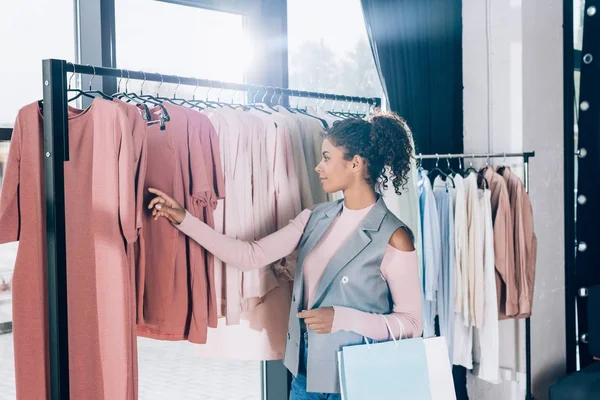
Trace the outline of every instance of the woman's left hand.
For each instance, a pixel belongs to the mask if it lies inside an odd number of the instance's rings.
[[[305,320],[306,326],[318,334],[326,334],[331,333],[333,324],[335,311],[333,307],[325,307],[301,312],[297,315],[297,317]]]

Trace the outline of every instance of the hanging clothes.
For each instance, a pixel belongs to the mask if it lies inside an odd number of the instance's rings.
[[[294,114],[269,110],[270,114],[256,110],[243,111],[223,108],[203,111],[209,115],[219,115],[223,117],[219,127],[227,126],[229,133],[220,130],[219,139],[225,152],[224,158],[233,162],[235,166],[224,163],[225,182],[228,193],[223,215],[226,227],[224,232],[227,236],[248,241],[257,240],[281,228],[284,219],[288,218],[284,226],[299,213],[301,205],[314,199],[310,185],[308,161],[298,162],[297,157],[307,158],[302,139],[304,133]],[[243,272],[228,266],[220,279],[226,288],[221,302],[226,304],[227,316],[219,320],[217,329],[209,331],[207,344],[196,350],[200,357],[260,360],[274,360],[283,358],[289,309],[280,305],[290,303],[291,299],[289,279],[294,275],[285,269],[270,264],[258,270]],[[239,228],[239,217],[235,216],[242,206],[240,196],[247,198],[246,203],[250,205],[247,222],[247,236],[233,235],[233,229]],[[234,143],[247,150],[228,151]],[[235,125],[238,129],[238,136],[232,136],[231,128]],[[245,178],[240,173],[240,163],[244,164]],[[235,184],[233,197],[228,189]],[[232,230],[226,228],[230,223]]]
[[[135,160],[132,129],[126,114],[118,104],[100,99],[95,99],[87,110],[68,109],[69,161],[64,164],[65,182],[66,252],[67,258],[70,396],[75,399],[132,399],[132,370],[128,361],[131,356],[132,305],[129,300],[133,289],[126,250],[136,239]],[[13,279],[13,318],[16,390],[18,399],[49,399],[47,300],[45,242],[45,210],[43,190],[43,114],[37,102],[21,108],[15,123],[0,201],[0,242],[20,241]]]
[[[513,173],[509,167],[500,167],[497,172],[503,176],[507,184],[514,225],[514,250],[516,279],[519,290],[518,305],[519,303],[519,311],[516,318],[526,318],[531,315],[533,299],[535,272],[535,268],[537,253],[537,238],[534,232],[533,215],[531,203],[525,188],[519,177]]]
[[[439,220],[435,198],[430,181],[425,170],[419,170],[419,185],[423,242],[422,240],[424,269],[423,280],[423,331],[424,337],[435,336],[435,331],[436,300],[437,295],[441,262],[441,242]]]
[[[468,251],[467,255],[468,283],[468,295],[469,311],[468,315],[470,324],[476,327],[481,327],[483,319],[483,307],[484,301],[483,297],[484,289],[483,259],[484,231],[483,220],[481,216],[478,183],[477,181],[478,177],[476,173],[470,173],[465,179],[465,184],[467,204],[467,245]]]
[[[455,185],[454,211],[455,215],[455,266],[454,270],[455,274],[455,299],[454,303],[455,309],[454,321],[453,364],[462,366],[468,369],[473,369],[472,352],[473,330],[470,322],[469,307],[469,287],[468,260],[469,256],[468,233],[467,198],[467,192],[465,182],[462,176],[457,174],[453,177]]]
[[[484,240],[483,250],[484,256],[483,264],[484,274],[484,310],[482,323],[480,328],[475,329],[474,336],[474,361],[480,364],[476,375],[481,379],[494,383],[500,382],[499,349],[499,328],[497,302],[496,279],[494,244],[494,233],[492,221],[491,192],[485,188],[484,193],[480,193],[480,214],[484,224],[483,236]]]
[[[215,308],[212,312],[216,315],[216,303],[211,286],[210,261],[206,259],[203,248],[178,232],[170,223],[163,221],[152,221],[151,213],[146,213],[146,268],[144,284],[144,320],[138,327],[138,335],[164,340],[189,340],[196,343],[206,343],[209,303]],[[223,179],[220,170],[220,157],[216,134],[209,120],[198,112],[168,103],[164,103],[171,119],[163,131],[158,124],[148,126],[148,168],[145,185],[146,191],[150,186],[173,194],[174,198],[195,216],[214,225],[214,220],[212,216],[218,198],[223,196]],[[158,106],[152,113],[160,112]]]
[[[494,250],[495,258],[498,313],[500,319],[504,319],[514,317],[518,314],[518,289],[515,271],[514,242],[514,225],[507,185],[503,177],[496,172],[491,167],[485,168],[484,175],[489,184],[491,193],[491,201],[494,235]]]
[[[143,228],[143,215],[145,211],[143,202],[144,198],[143,188],[147,166],[147,151],[146,122],[143,118],[138,107],[117,99],[113,99],[125,112],[133,130],[132,134],[134,154],[135,188],[135,209],[137,240],[133,243],[127,243],[128,265],[130,276],[130,292],[128,308],[131,312],[129,327],[131,338],[131,357],[129,357],[130,369],[133,378],[130,383],[131,387],[129,391],[132,399],[138,399],[138,366],[137,333],[136,326],[138,315],[142,315],[142,310],[137,308],[138,296],[137,291],[140,266],[144,264],[145,260],[143,256],[145,245],[141,232]]]
[[[415,237],[415,241],[414,245],[417,250],[419,269],[419,276],[423,279],[423,269],[422,238],[419,206],[418,171],[416,161],[413,157],[411,160],[411,168],[407,176],[407,181],[405,186],[402,190],[401,195],[397,195],[394,190],[393,185],[389,185],[387,190],[381,192],[387,207],[394,215],[405,223],[413,232]]]
[[[448,345],[449,355],[449,359],[453,360],[454,320],[454,272],[455,254],[454,225],[454,204],[453,206],[454,189],[449,186],[448,182],[444,182],[439,175],[434,181],[434,192],[438,214],[440,227],[441,247],[441,269],[439,275],[437,305],[439,320],[440,335],[445,337]]]

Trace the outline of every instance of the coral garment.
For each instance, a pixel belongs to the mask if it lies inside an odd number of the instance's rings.
[[[126,245],[136,239],[132,129],[126,115],[117,104],[96,98],[91,106],[84,111],[69,109],[69,137],[70,161],[65,164],[65,197],[69,328],[70,395],[74,399],[129,399],[132,375],[127,362],[130,357],[131,323],[129,280]],[[47,332],[47,293],[45,247],[45,209],[43,187],[43,117],[36,102],[20,109],[15,125],[0,202],[0,243],[20,240],[13,280],[13,320],[17,399],[49,399],[48,341]]]
[[[206,258],[204,249],[186,238],[164,220],[154,221],[147,211],[144,216],[145,263],[140,275],[138,302],[143,301],[143,315],[138,317],[138,335],[163,340],[188,340],[195,343],[206,343],[209,314],[213,316],[211,325],[216,326],[216,298],[212,280],[213,263]],[[152,196],[147,190],[151,186],[170,194],[195,216],[210,224],[215,224],[212,214],[217,204],[217,199],[224,196],[224,185],[220,165],[218,138],[209,120],[202,114],[169,103],[165,103],[170,120],[162,131],[158,123],[147,127],[148,145],[148,163],[144,191],[149,200]],[[153,116],[160,112],[160,108],[154,108]]]

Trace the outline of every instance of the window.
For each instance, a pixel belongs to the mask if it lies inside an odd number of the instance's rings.
[[[383,91],[374,62],[359,0],[331,0],[324,2],[316,0],[288,0],[289,73],[289,84],[290,88],[356,96],[373,97],[383,97]]]
[[[4,57],[0,71],[0,86],[4,95],[0,101],[0,128],[12,128],[18,110],[25,105],[42,98],[42,60],[48,58],[74,60],[75,53],[74,0],[32,0],[27,2],[15,1],[2,1],[0,16],[0,35],[2,39],[0,49]]]
[[[226,13],[162,2],[146,0],[117,0],[115,4],[116,24],[116,55],[117,67],[121,68],[231,82],[244,82],[247,69],[252,60],[252,46],[244,32],[242,15]],[[144,86],[144,91],[155,90],[158,84],[150,83]],[[209,89],[200,87],[196,92],[196,96],[204,96]],[[194,88],[182,86],[178,89],[190,95]],[[139,88],[140,82],[130,81],[130,88]],[[220,92],[215,88],[209,93],[214,97]],[[241,99],[243,94],[238,93]]]

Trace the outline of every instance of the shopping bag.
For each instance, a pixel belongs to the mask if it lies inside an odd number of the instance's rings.
[[[365,338],[366,345],[345,346],[338,352],[339,374],[342,400],[364,400],[368,399],[387,400],[405,399],[410,400],[452,400],[456,399],[447,348],[444,337],[438,337],[427,339],[418,338],[398,340],[395,339],[388,321],[384,316],[386,324],[393,340],[388,342],[371,343]],[[404,331],[401,321],[397,319],[402,333]]]

